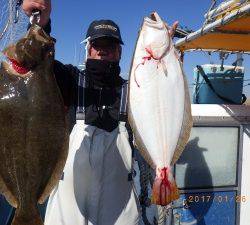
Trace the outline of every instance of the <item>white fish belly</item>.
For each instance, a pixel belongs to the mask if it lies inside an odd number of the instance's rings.
[[[168,54],[160,60],[156,60],[152,59],[145,61],[144,65],[137,66],[141,60],[135,58],[134,63],[130,77],[129,104],[130,112],[130,116],[133,122],[132,127],[134,128],[141,138],[145,147],[144,151],[146,151],[157,168],[161,168],[169,166],[173,157],[181,131],[185,106],[185,91],[184,78],[180,64],[174,53],[173,47]]]

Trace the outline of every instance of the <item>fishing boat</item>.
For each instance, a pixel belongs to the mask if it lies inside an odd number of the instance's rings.
[[[161,208],[143,209],[144,215],[152,218],[142,218],[140,225],[147,224],[146,220],[151,224],[174,225],[248,225],[250,220],[250,162],[250,101],[243,103],[242,92],[242,85],[244,74],[244,68],[240,62],[243,53],[250,53],[250,0],[233,0],[224,2],[216,8],[212,7],[205,15],[204,25],[198,30],[187,35],[175,43],[176,47],[182,54],[186,54],[190,51],[201,51],[232,53],[238,53],[236,65],[216,65],[210,64],[202,65],[194,70],[195,76],[195,85],[193,95],[192,113],[194,124],[190,138],[185,150],[174,168],[174,173],[181,195],[180,199],[175,202],[166,209],[167,213]],[[6,225],[11,221],[12,209],[0,195],[0,225]],[[136,183],[139,193],[141,188],[139,178],[141,168],[136,167],[137,172]],[[41,207],[42,216],[44,214],[46,205]],[[147,173],[150,174],[150,168],[146,167]]]
[[[198,30],[189,34],[185,37],[181,39],[176,42],[176,46],[181,52],[202,50],[209,51],[239,52],[249,53],[250,49],[249,37],[250,23],[250,0],[236,0],[234,1],[230,1],[231,4],[227,5],[227,7],[220,11],[216,14],[216,9],[209,12],[205,14],[205,20],[202,27]]]
[[[204,15],[205,21],[200,29],[191,33],[180,32],[184,37],[178,40],[175,44],[181,55],[188,54],[193,51],[202,51],[210,54],[215,52],[220,55],[221,63],[200,65],[194,68],[194,80],[192,112],[194,123],[189,141],[183,153],[174,168],[176,181],[181,193],[180,199],[167,208],[144,207],[142,211],[143,220],[141,224],[182,225],[223,225],[248,225],[250,220],[250,177],[248,172],[250,168],[249,162],[250,158],[250,105],[243,93],[244,69],[242,62],[245,53],[249,54],[250,48],[250,1],[231,0],[223,2],[215,8],[213,3],[208,12]],[[225,65],[226,54],[233,54],[237,57],[234,65]]]
[[[243,104],[242,91],[244,69],[240,59],[243,53],[249,53],[250,49],[250,1],[226,1],[205,14],[205,21],[202,27],[198,30],[177,41],[176,46],[181,52],[187,54],[188,51],[206,51],[236,53],[237,60],[235,65],[214,65],[210,64],[198,66],[194,71],[195,75],[195,85],[193,94],[192,114],[194,122],[190,139],[183,153],[175,167],[175,175],[178,186],[181,190],[181,198],[174,204],[171,216],[169,216],[168,223],[175,225],[189,225],[194,224],[219,225],[223,224],[232,225],[248,225],[250,220],[250,177],[248,172],[250,168],[249,160],[250,138],[250,107],[248,103]]]

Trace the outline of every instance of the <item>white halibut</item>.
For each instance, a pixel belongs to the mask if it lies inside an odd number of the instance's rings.
[[[130,71],[128,108],[129,122],[134,133],[136,146],[147,161],[156,171],[156,178],[153,186],[152,203],[160,205],[167,205],[172,201],[179,198],[179,192],[171,172],[171,168],[178,159],[182,152],[189,138],[192,125],[191,107],[189,93],[186,79],[183,70],[166,25],[161,19],[157,13],[152,13],[151,18],[145,17],[138,39]]]

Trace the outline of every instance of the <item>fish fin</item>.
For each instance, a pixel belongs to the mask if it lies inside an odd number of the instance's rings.
[[[13,53],[17,51],[15,50],[16,48],[15,44],[12,44],[10,45],[3,50],[2,51],[3,54],[8,57],[13,58]]]
[[[15,215],[13,220],[11,224],[12,225],[44,225],[44,224],[41,218],[40,214],[36,205],[33,206],[35,207],[26,207],[25,210],[20,210],[18,207],[15,213]]]
[[[58,183],[62,175],[65,164],[67,158],[68,152],[68,138],[65,138],[65,146],[63,150],[55,168],[44,190],[40,197],[39,196],[38,202],[39,204],[43,204],[50,194],[54,188]],[[67,134],[66,136],[68,136]]]
[[[152,169],[156,169],[156,165],[155,164],[148,153],[147,154],[146,148],[139,133],[137,128],[136,127],[134,120],[132,116],[132,114],[129,109],[128,114],[128,120],[130,125],[133,132],[134,138],[134,144],[139,151],[140,153],[148,164],[149,164]]]
[[[7,201],[8,201],[10,205],[16,208],[17,208],[18,202],[16,198],[14,196],[8,189],[5,184],[1,176],[0,177],[0,193],[2,193],[5,197]]]
[[[158,205],[165,206],[169,204],[173,201],[178,199],[179,197],[179,191],[177,187],[176,183],[171,173],[167,168],[164,168],[160,170],[161,175],[157,176],[156,177],[153,186],[152,192],[151,203],[154,204]]]
[[[172,158],[171,162],[171,166],[175,164],[179,158],[185,148],[190,136],[192,125],[193,127],[193,122],[191,110],[190,96],[189,95],[188,84],[185,76],[184,73],[181,62],[179,61],[182,72],[183,77],[184,81],[185,96],[184,109],[183,116],[183,120],[181,130],[177,144],[176,149]]]

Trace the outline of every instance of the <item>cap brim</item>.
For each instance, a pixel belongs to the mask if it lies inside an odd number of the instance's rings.
[[[105,38],[115,39],[119,44],[124,45],[123,41],[122,40],[121,41],[119,37],[115,36],[111,35],[113,36],[109,35],[106,35],[105,34],[101,35],[97,35],[90,37],[89,41],[92,41],[100,38],[107,37]]]

